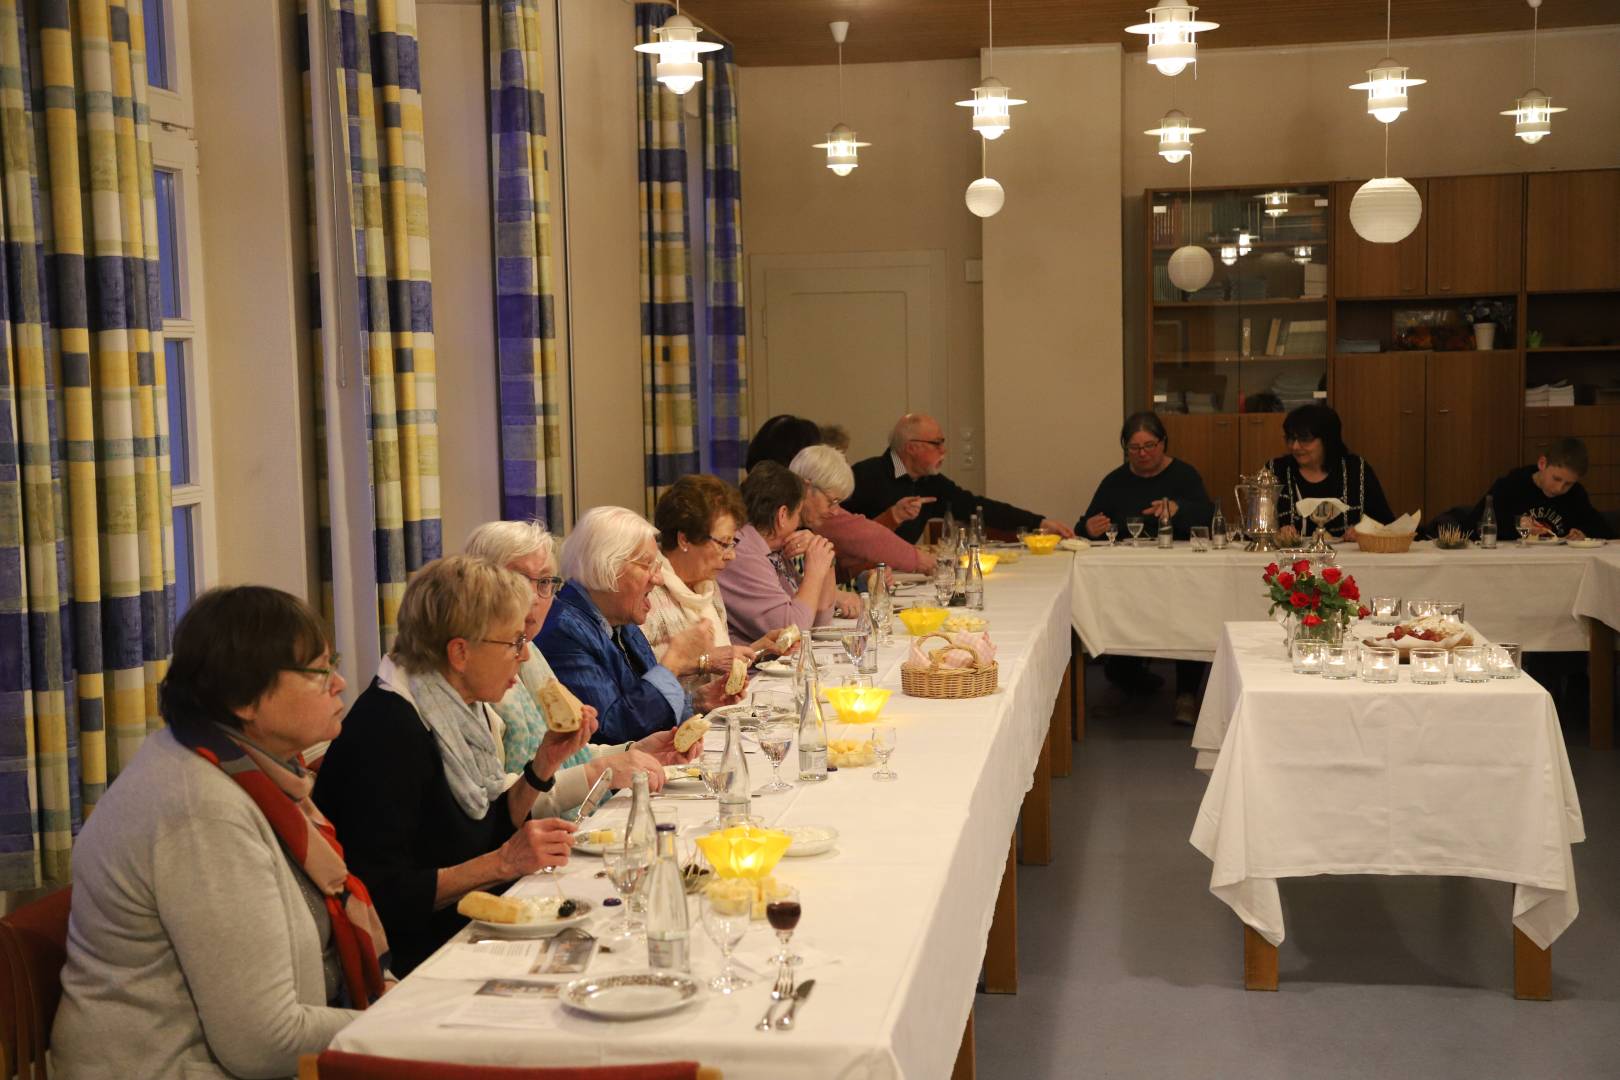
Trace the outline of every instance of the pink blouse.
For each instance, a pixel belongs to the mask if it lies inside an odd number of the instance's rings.
[[[814,530],[833,543],[840,567],[849,570],[867,569],[879,562],[887,564],[891,570],[906,572],[922,571],[921,552],[894,532],[867,517],[834,507]]]

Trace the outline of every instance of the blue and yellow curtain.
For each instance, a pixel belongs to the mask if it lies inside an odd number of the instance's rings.
[[[73,835],[111,780],[160,721],[155,698],[170,648],[174,581],[167,408],[142,0],[0,0],[0,231],[5,245],[0,274],[0,593],[0,890],[18,890],[66,881]]]
[[[488,0],[489,110],[501,460],[501,510],[503,519],[541,521],[560,529],[564,482],[560,404],[563,392],[558,369],[552,258],[552,227],[545,120],[543,49],[539,0]]]
[[[705,432],[709,471],[733,482],[741,479],[748,443],[745,274],[743,255],[737,101],[738,73],[730,45],[704,55],[701,107],[704,168],[707,381],[709,390],[708,421]]]
[[[681,99],[655,81],[653,56],[637,53],[638,173],[640,227],[641,331],[646,508],[649,517],[660,493],[682,475],[699,471],[696,369],[692,349],[692,296],[687,215],[685,136]],[[674,9],[662,4],[635,4],[636,43],[649,43]]]
[[[314,0],[327,3],[335,29],[331,59],[349,169],[349,203],[359,288],[359,321],[367,360],[368,428],[375,513],[374,538],[383,646],[391,642],[408,574],[442,553],[436,384],[425,160],[415,0]],[[331,565],[329,501],[322,401],[322,377],[317,373],[317,475],[323,600],[330,615],[332,574],[345,571]],[[311,234],[314,238],[313,131],[309,87],[309,48],[302,49]],[[319,303],[311,302],[316,358],[321,357]],[[312,296],[319,297],[318,247],[312,242]],[[301,16],[310,0],[299,0]]]

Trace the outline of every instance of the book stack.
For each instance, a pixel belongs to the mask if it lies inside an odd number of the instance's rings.
[[[1567,380],[1560,380],[1556,382],[1527,388],[1525,396],[1526,407],[1551,407],[1572,406],[1576,404],[1574,386]]]

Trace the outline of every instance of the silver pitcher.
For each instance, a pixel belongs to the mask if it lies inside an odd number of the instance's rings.
[[[1251,476],[1240,474],[1239,481],[1234,489],[1243,529],[1249,540],[1245,547],[1246,552],[1268,552],[1281,550],[1277,541],[1278,523],[1278,500],[1281,490],[1280,482],[1267,464]]]

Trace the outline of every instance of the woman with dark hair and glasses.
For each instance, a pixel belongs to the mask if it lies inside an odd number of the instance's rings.
[[[1144,535],[1157,536],[1161,512],[1168,511],[1175,539],[1187,539],[1191,526],[1209,524],[1215,508],[1195,467],[1169,455],[1167,430],[1154,412],[1137,412],[1126,419],[1119,435],[1126,461],[1103,478],[1075,530],[1092,539],[1102,537],[1111,524],[1123,532],[1126,519],[1135,516],[1144,519]],[[1161,677],[1149,671],[1143,657],[1111,655],[1103,657],[1104,674],[1110,683],[1130,693],[1152,693],[1163,683]],[[1207,666],[1198,661],[1176,661],[1176,693],[1174,719],[1179,724],[1194,724],[1197,716],[1197,691]]]
[[[62,1077],[159,1077],[292,1076],[301,1055],[318,1053],[385,988],[382,964],[389,946],[368,894],[309,794],[314,781],[301,753],[337,735],[343,721],[343,681],[319,618],[299,599],[270,587],[236,586],[199,595],[179,623],[158,702],[167,727],[149,735],[97,804],[72,849],[73,891],[60,1005],[50,1043],[53,1067]]]
[[[1288,452],[1274,459],[1270,466],[1282,486],[1278,502],[1279,540],[1289,544],[1304,535],[1307,519],[1297,508],[1303,498],[1335,498],[1348,505],[1348,511],[1329,520],[1325,527],[1332,532],[1343,530],[1344,539],[1354,540],[1354,526],[1366,515],[1386,524],[1394,517],[1374,470],[1358,455],[1351,452],[1343,441],[1341,419],[1331,407],[1313,402],[1290,411],[1283,422],[1284,439]]]
[[[1169,439],[1161,419],[1152,412],[1138,412],[1125,419],[1119,439],[1126,460],[1103,478],[1075,530],[1092,539],[1101,538],[1111,523],[1123,533],[1125,520],[1135,515],[1144,519],[1144,536],[1156,536],[1162,509],[1168,509],[1175,539],[1186,539],[1191,526],[1209,524],[1215,508],[1195,467],[1169,455]]]
[[[597,724],[589,716],[572,732],[548,732],[516,776],[504,768],[498,721],[488,707],[515,685],[529,644],[523,630],[536,590],[523,576],[482,559],[457,554],[431,562],[414,574],[400,604],[396,641],[368,689],[359,697],[325,756],[315,788],[315,801],[337,827],[350,862],[368,883],[393,945],[395,971],[407,974],[466,923],[454,908],[464,893],[503,885],[538,869],[567,863],[575,826],[560,819],[530,820],[533,812],[554,813],[583,801],[589,766],[559,771],[563,762],[588,741]],[[655,787],[664,779],[661,768],[650,775]]]

